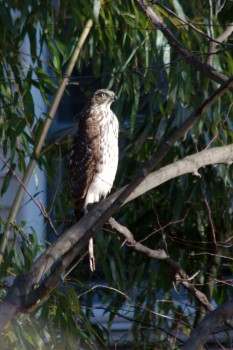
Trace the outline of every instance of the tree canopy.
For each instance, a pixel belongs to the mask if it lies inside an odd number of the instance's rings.
[[[0,266],[1,285],[0,324],[2,335],[0,343],[2,349],[39,349],[114,348],[121,348],[122,344],[135,348],[177,349],[184,345],[184,349],[198,349],[213,331],[213,343],[217,325],[225,332],[231,332],[233,315],[232,296],[233,172],[233,136],[232,99],[233,81],[232,2],[211,0],[190,2],[179,0],[154,1],[144,0],[98,0],[86,1],[8,0],[0,3],[0,87],[1,197],[7,196],[15,178],[20,186],[10,206],[9,217],[1,217]],[[90,210],[79,222],[75,222],[69,186],[68,161],[73,128],[77,125],[81,109],[89,95],[99,87],[115,90],[119,100],[113,107],[120,123],[120,158],[113,194]],[[43,241],[39,240],[29,217],[20,223],[17,217],[24,193],[39,210],[46,224]],[[27,188],[30,177],[37,183],[37,171],[35,165],[46,175],[48,200],[42,204],[40,190],[30,193]],[[94,235],[97,269],[93,274],[89,269],[86,256],[86,242]],[[121,322],[126,329],[115,341],[113,327]],[[224,332],[223,346],[231,346],[231,339]],[[47,107],[43,110],[35,96],[39,97]],[[53,126],[60,124],[60,129],[53,133]],[[99,323],[100,316],[106,323]]]

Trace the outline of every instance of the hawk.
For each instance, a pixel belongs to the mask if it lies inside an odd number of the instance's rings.
[[[76,219],[78,220],[85,214],[88,203],[98,202],[101,197],[105,198],[112,188],[116,173],[118,162],[118,140],[119,124],[116,116],[110,108],[112,102],[116,100],[115,92],[105,89],[101,89],[96,91],[82,111],[77,131],[74,138],[71,151],[70,162],[70,174],[71,190],[74,202]],[[93,250],[93,240],[89,240],[89,253],[90,265],[92,272],[95,268]]]

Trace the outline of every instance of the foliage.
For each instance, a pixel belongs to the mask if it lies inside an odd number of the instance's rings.
[[[63,0],[53,3],[47,0],[8,0],[0,4],[0,22],[2,30],[0,41],[0,138],[2,153],[12,170],[16,169],[20,177],[24,173],[35,146],[39,141],[43,124],[48,116],[46,112],[38,110],[32,91],[36,91],[49,107],[77,41],[88,18],[94,18],[94,27],[87,39],[76,67],[76,72],[63,100],[75,108],[81,104],[79,96],[84,99],[98,87],[113,89],[119,96],[115,109],[121,125],[120,140],[120,160],[115,187],[119,188],[128,183],[156,150],[219,85],[200,73],[176,52],[162,33],[154,28],[137,1],[79,1]],[[120,245],[116,235],[104,229],[95,236],[97,271],[91,274],[85,257],[55,292],[29,316],[21,316],[9,325],[2,339],[4,349],[74,349],[85,344],[92,348],[114,344],[110,330],[116,320],[124,321],[127,329],[121,340],[147,350],[153,341],[160,349],[180,345],[179,331],[188,335],[199,318],[200,304],[188,291],[178,287],[179,295],[173,288],[173,278],[165,265]],[[189,275],[200,270],[195,282],[215,305],[219,305],[232,296],[232,289],[228,280],[232,273],[231,249],[233,213],[232,166],[216,165],[201,170],[199,179],[188,174],[168,182],[135,200],[117,213],[116,218],[131,230],[137,240],[153,249],[163,248]],[[233,74],[232,45],[230,40],[215,46],[210,60],[208,53],[211,49],[209,37],[218,38],[225,30],[230,21],[229,14],[233,10],[231,2],[213,1],[212,19],[208,1],[197,0],[193,3],[179,0],[164,1],[166,7],[154,4],[153,8],[180,43],[202,62],[212,64],[216,70],[228,77]],[[67,167],[69,144],[73,120],[80,111],[62,107],[61,111],[70,122],[70,127],[58,135],[50,135],[38,160],[39,166],[46,174],[50,194],[46,209],[52,216],[55,228],[59,232],[74,222],[69,191]],[[230,92],[224,94],[192,127],[182,140],[176,143],[172,150],[161,162],[162,166],[209,147],[233,143],[232,96]],[[13,229],[13,243],[9,245],[0,269],[2,285],[1,297],[5,296],[9,279],[27,270],[42,249],[41,244],[54,239],[54,230],[48,225],[45,242],[37,242],[35,230],[26,223],[16,223]],[[1,195],[7,194],[14,177],[3,163]],[[96,323],[94,317],[97,313],[107,320],[102,326]],[[6,222],[1,219],[1,235],[3,235]],[[57,179],[60,172],[64,180]],[[73,80],[79,85],[72,85]]]

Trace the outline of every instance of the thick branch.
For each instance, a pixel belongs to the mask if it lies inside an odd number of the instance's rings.
[[[146,0],[136,0],[142,9],[155,27],[161,30],[161,31],[167,39],[169,43],[175,50],[175,51],[179,52],[182,57],[197,70],[204,73],[207,77],[218,83],[222,84],[227,81],[227,77],[220,73],[213,67],[207,64],[201,63],[196,57],[192,56],[188,50],[180,43],[166,26],[162,20],[154,11],[151,6],[149,6]],[[231,91],[233,88],[233,84],[231,84]]]
[[[113,214],[118,209],[129,200],[130,195],[132,200],[132,194],[146,178],[153,169],[172,147],[177,140],[182,137],[199,117],[227,90],[232,83],[233,77],[231,77],[225,84],[215,91],[213,95],[208,99],[186,120],[181,128],[173,133],[161,147],[159,147],[152,158],[138,176],[126,187],[114,195],[109,197],[94,208],[75,225],[68,230],[62,235],[48,248],[46,252],[39,257],[25,275],[17,278],[16,279],[5,300],[0,306],[0,329],[18,312],[27,309],[27,301],[34,287],[40,283],[42,278],[50,269],[53,265],[57,261],[77,243],[77,254],[79,251],[79,244],[81,240],[85,243],[89,240],[98,229],[102,227]],[[15,214],[15,210],[12,212]]]
[[[126,201],[126,202],[130,201],[148,191],[173,178],[189,173],[199,177],[198,169],[205,166],[218,163],[233,164],[233,143],[231,145],[213,148],[202,151],[190,156],[188,156],[181,160],[169,165],[162,168],[157,171],[153,172],[147,176],[139,186],[134,190]]]
[[[220,36],[216,38],[216,42],[221,42],[219,43],[223,42],[232,34],[233,30],[233,22],[231,23],[227,26],[225,30]]]
[[[105,223],[107,221],[102,221],[105,213],[120,196],[124,189],[121,189],[98,204],[75,225],[69,229],[62,235],[36,260],[27,273],[23,276],[16,278],[4,301],[0,305],[0,329],[2,329],[5,325],[14,315],[27,309],[37,302],[37,297],[39,299],[43,298],[60,273],[69,265],[72,260],[80,251],[97,229],[99,222]],[[191,172],[195,171],[202,166],[219,163],[233,163],[233,145],[206,150],[191,156],[189,156],[180,161],[165,167],[149,175],[140,185],[121,205],[122,205],[170,179],[185,173],[185,167],[187,167],[187,172]],[[50,270],[55,262],[59,261],[65,254],[65,260],[57,265],[57,270],[52,270],[51,275],[54,271],[54,275],[49,277],[41,284],[41,280]],[[192,293],[196,294],[199,299],[202,298],[199,291],[195,290],[185,279],[185,273],[180,280]],[[159,255],[152,257],[166,259],[163,251],[158,251]],[[168,262],[172,268],[177,269],[169,258]],[[137,250],[141,249],[138,244]],[[203,298],[203,303],[207,303]],[[38,290],[34,287],[38,286]]]
[[[91,210],[91,212],[81,219],[79,223],[75,225],[58,238],[41,257],[39,257],[26,274],[16,279],[5,300],[0,306],[0,329],[18,312],[23,311],[27,308],[30,294],[36,285],[40,283],[41,279],[59,259],[76,245],[77,248],[76,253],[80,252],[80,247],[87,242],[97,229],[101,227],[116,210],[121,206],[139,195],[138,189],[143,185],[142,191],[146,192],[150,189],[150,185],[147,180],[150,179],[148,175],[159,162],[167,153],[178,139],[182,137],[198,118],[226,91],[232,87],[232,77],[226,81],[226,78],[211,67],[203,64],[195,58],[189,56],[190,55],[171,34],[161,21],[160,26],[162,31],[168,35],[169,39],[174,46],[178,45],[182,56],[199,70],[204,71],[207,76],[220,83],[225,83],[209,99],[186,120],[182,127],[173,134],[155,153],[153,157],[147,164],[138,177],[131,182],[130,185],[111,196]],[[34,160],[31,161],[23,182],[26,183],[30,179],[31,172],[34,167]],[[226,159],[223,155],[219,162],[232,162],[232,157],[229,155]],[[153,16],[150,20],[154,20],[152,9],[147,6],[143,10],[152,10],[147,13]],[[204,164],[204,165],[217,163],[212,161],[213,157]],[[17,212],[15,205],[14,213],[10,221],[14,220]],[[195,166],[196,171],[201,165],[200,163]],[[174,177],[178,176],[182,173],[178,171]],[[145,2],[142,0],[137,0],[140,4]],[[155,172],[152,180],[150,181],[155,181]],[[167,182],[170,176],[165,176]],[[155,15],[157,20],[159,18]],[[231,154],[233,153],[231,147]],[[213,150],[203,151],[206,152]]]
[[[24,278],[26,279],[23,285],[24,291],[19,293],[24,296],[29,295],[34,286],[40,283],[41,279],[53,265],[57,261],[76,244],[82,239],[86,242],[98,229],[102,227],[113,214],[117,210],[128,201],[136,197],[133,193],[146,178],[153,169],[168,152],[177,140],[181,138],[201,115],[227,90],[232,83],[233,77],[231,77],[225,84],[215,91],[213,95],[208,99],[183,123],[182,127],[171,135],[164,144],[159,147],[152,158],[141,172],[129,185],[99,204],[84,217],[75,225],[58,238],[47,250],[43,255],[38,258]],[[17,303],[12,301],[8,296],[5,303],[0,306],[0,329],[5,326],[6,321],[10,319],[10,311],[8,314],[1,311],[8,302],[7,308],[15,310],[15,313],[25,308],[25,298],[16,297]],[[19,289],[18,279],[17,278],[8,295]],[[225,159],[220,162],[227,162]]]
[[[107,198],[99,204],[97,205],[76,224],[57,239],[37,261],[33,265],[33,272],[37,278],[30,279],[32,284],[38,284],[41,278],[61,256],[71,249],[76,243],[85,237],[85,243],[91,237],[96,230],[103,226],[103,225],[107,220],[103,221],[103,217],[107,210],[119,199],[122,194],[129,186],[127,186]],[[136,190],[132,192],[124,202],[120,204],[117,209],[121,206],[146,192],[171,179],[186,173],[196,173],[198,169],[202,166],[219,163],[233,163],[233,145],[224,146],[224,147],[209,149],[187,157],[180,161],[162,168],[159,170],[149,175],[143,181]],[[100,221],[102,225],[98,225]]]
[[[202,345],[204,344],[207,339],[208,336],[213,332],[216,327],[222,323],[227,321],[233,318],[233,301],[231,300],[220,306],[213,311],[208,314],[200,323],[186,343],[182,349],[185,350],[197,350],[202,349]]]
[[[40,283],[36,289],[31,291],[26,297],[25,304],[26,304],[27,312],[30,312],[30,308],[32,310],[40,304],[50,296],[56,287],[57,288],[62,282],[62,276],[61,278],[62,273],[68,269],[78,254],[86,245],[86,241],[80,241],[72,247],[60,260],[51,270],[48,276],[44,279],[42,283]]]

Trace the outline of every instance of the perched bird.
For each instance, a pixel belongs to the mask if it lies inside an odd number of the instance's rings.
[[[78,220],[85,214],[88,203],[98,202],[101,197],[105,198],[112,188],[116,173],[118,162],[118,140],[119,124],[116,116],[110,108],[112,102],[116,100],[115,92],[105,89],[100,89],[95,92],[83,110],[80,119],[77,131],[73,141],[70,159],[70,172],[71,190],[74,202],[76,219]],[[93,240],[89,240],[89,251],[90,267],[92,271],[95,269],[95,263],[93,251]]]

